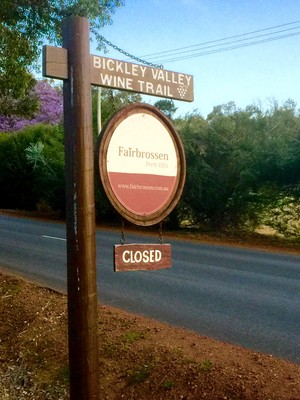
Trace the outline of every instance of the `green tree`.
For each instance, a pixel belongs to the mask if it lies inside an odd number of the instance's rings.
[[[33,53],[29,42],[27,38],[19,32],[15,30],[11,30],[2,23],[0,26],[0,109],[2,115],[22,115],[26,117],[31,116],[33,112],[37,110],[37,102],[35,98],[29,94],[35,83],[34,77],[28,70],[29,66],[32,62],[33,58]]]
[[[277,102],[273,102],[266,114],[267,128],[265,135],[265,147],[260,149],[260,157],[257,165],[260,177],[266,183],[260,194],[265,203],[263,218],[263,222],[275,229],[286,236],[296,237],[300,237],[300,229],[299,220],[300,210],[299,206],[300,202],[300,115],[295,102],[289,99],[280,107]],[[264,167],[267,161],[268,167]]]
[[[293,184],[299,182],[299,173],[300,155],[299,151],[300,127],[300,123],[299,112],[296,107],[296,103],[291,100],[287,100],[281,107],[274,100],[270,107],[265,114],[265,118],[266,124],[263,138],[265,143],[259,148],[260,159],[258,165],[260,174],[264,180],[275,183],[281,187],[288,184]],[[268,169],[262,167],[267,161]]]
[[[72,15],[76,15],[88,17],[91,25],[91,29],[98,41],[98,49],[103,47],[99,30],[107,24],[111,23],[111,18],[116,8],[123,5],[123,1],[117,0],[42,0],[38,1],[34,0],[2,0],[0,11],[0,102],[2,114],[15,113],[27,115],[35,110],[36,106],[34,100],[29,102],[28,95],[35,82],[30,72],[38,59],[45,39],[52,43],[60,43],[62,35],[61,30],[62,19]],[[19,105],[15,100],[19,99]]]
[[[154,103],[154,106],[160,109],[168,118],[172,119],[174,115],[177,110],[177,108],[175,105],[173,100],[165,99],[161,99],[163,100],[159,100]]]
[[[293,206],[299,201],[300,165],[299,146],[300,118],[294,102],[289,100],[280,107],[275,101],[266,112],[253,105],[247,107],[243,110],[237,108],[234,103],[230,103],[216,107],[206,120],[196,113],[187,115],[185,118],[176,120],[176,124],[182,136],[185,146],[187,161],[187,180],[183,199],[189,221],[214,229],[243,228],[256,227],[268,215],[278,215],[272,221],[278,225],[282,221],[281,232],[284,228],[283,221],[289,221],[289,227],[292,221],[299,211]]]
[[[253,218],[253,205],[256,200],[255,191],[258,184],[255,168],[255,160],[257,140],[261,126],[261,113],[255,108],[250,108],[244,111],[237,109],[234,103],[229,103],[223,106],[216,107],[206,120],[194,113],[180,122],[179,128],[185,145],[187,161],[187,177],[184,200],[190,209],[192,221],[214,230],[240,226]]]

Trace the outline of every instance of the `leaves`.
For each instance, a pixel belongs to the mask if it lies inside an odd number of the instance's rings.
[[[12,114],[24,115],[22,107],[10,107],[16,99],[24,100],[33,87],[35,82],[30,71],[35,67],[41,53],[42,45],[45,41],[54,45],[61,43],[62,35],[62,19],[72,15],[77,15],[89,18],[92,31],[97,34],[99,29],[105,25],[111,23],[112,16],[116,8],[122,6],[125,2],[116,0],[37,0],[2,0],[0,11],[0,96],[1,114],[10,115],[9,110],[13,110]],[[103,47],[103,43],[99,40],[98,47]]]
[[[245,110],[239,109],[232,102],[226,105],[216,107],[206,120],[196,113],[188,115],[183,119],[176,120],[176,124],[181,134],[185,147],[187,162],[187,178],[183,201],[190,211],[191,222],[213,230],[235,228],[256,227],[262,219],[262,210],[272,207],[272,203],[279,193],[284,193],[286,185],[299,183],[300,164],[299,147],[300,118],[293,101],[288,100],[281,108],[277,104],[272,108],[264,112],[254,106],[248,106]],[[271,185],[276,189],[276,195],[266,196],[265,188]],[[281,207],[281,215],[289,210]]]
[[[20,100],[16,103],[18,107],[22,108],[22,114],[32,118],[24,118],[12,114],[19,114],[11,110],[10,115],[6,115],[3,111],[3,115],[0,114],[0,132],[18,131],[28,125],[33,125],[39,123],[57,124],[61,122],[63,111],[63,102],[61,90],[58,88],[53,88],[47,81],[38,81],[28,96],[24,100]],[[33,111],[38,111],[33,115]],[[0,106],[1,104],[1,98],[0,100]]]

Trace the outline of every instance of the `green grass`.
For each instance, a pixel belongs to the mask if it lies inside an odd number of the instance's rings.
[[[143,364],[132,370],[127,371],[127,380],[128,384],[132,385],[139,384],[147,380],[153,370],[154,366],[151,364]]]

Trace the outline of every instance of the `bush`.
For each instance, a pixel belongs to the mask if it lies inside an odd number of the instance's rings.
[[[268,206],[263,214],[265,224],[271,227],[287,238],[300,239],[300,184],[295,186],[287,186],[285,190],[277,191],[273,191],[273,196]]]
[[[36,125],[25,128],[17,133],[11,134],[0,134],[0,189],[2,194],[0,200],[0,207],[5,208],[35,210],[39,208],[39,204],[46,204],[54,210],[58,210],[63,211],[65,206],[64,185],[64,156],[63,135],[62,126]]]

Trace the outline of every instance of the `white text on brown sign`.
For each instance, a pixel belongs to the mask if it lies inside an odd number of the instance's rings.
[[[93,85],[112,88],[161,97],[190,102],[194,100],[193,89],[193,76],[172,71],[150,67],[95,55],[90,55],[91,84]],[[67,49],[50,46],[44,46],[44,61],[43,65],[44,69],[43,75],[52,78],[68,79],[67,58]]]
[[[171,244],[125,244],[123,245],[114,245],[114,267],[115,271],[127,271],[150,270],[154,270],[171,267]]]

